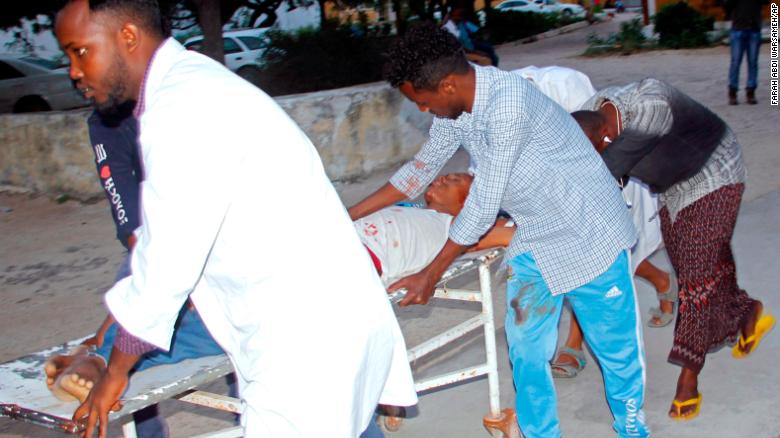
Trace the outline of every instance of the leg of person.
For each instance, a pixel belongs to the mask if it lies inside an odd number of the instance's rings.
[[[361,433],[360,438],[384,438],[385,436],[377,422],[377,414],[375,413],[373,417],[365,431]]]
[[[133,417],[136,428],[136,434],[138,438],[167,438],[170,434],[169,428],[166,419],[159,414],[157,405],[152,405],[133,413]]]
[[[554,353],[557,342],[557,327],[563,303],[563,296],[552,296],[542,277],[538,267],[529,252],[515,257],[508,262],[510,274],[507,284],[507,312],[505,326],[509,348],[509,355],[513,368],[513,376],[516,389],[516,409],[518,422],[524,436],[529,438],[542,437],[561,437],[557,412],[557,400],[549,363]]]
[[[671,417],[677,419],[690,419],[697,415],[701,400],[696,377],[704,365],[706,354],[710,349],[730,341],[734,341],[742,328],[749,332],[750,321],[757,320],[761,310],[760,303],[749,297],[746,292],[737,286],[736,269],[730,246],[744,184],[735,184],[723,187],[705,196],[678,212],[673,222],[667,207],[661,210],[662,231],[670,259],[677,274],[679,289],[679,311],[675,328],[673,346],[668,361],[683,367],[678,381],[675,401],[669,411]]]
[[[568,337],[563,347],[558,350],[556,357],[551,364],[551,370],[554,378],[573,378],[586,367],[586,359],[583,347],[583,336],[575,314],[572,312],[570,321]]]
[[[598,360],[603,374],[607,399],[614,418],[613,426],[619,437],[649,437],[649,429],[646,425],[643,411],[646,367],[641,324],[629,262],[628,251],[622,251],[610,267],[598,277],[587,284],[567,293],[567,298],[578,318],[585,338]]]
[[[652,308],[651,313],[652,317],[648,322],[648,326],[657,328],[666,326],[673,320],[674,314],[674,307],[677,297],[676,290],[672,290],[671,279],[670,274],[656,267],[649,260],[645,259],[637,266],[635,274],[651,283],[654,287],[658,296],[659,302],[659,308]]]
[[[177,363],[187,359],[224,354],[222,349],[211,336],[197,311],[187,303],[181,311],[171,343],[171,349],[167,352],[158,350],[151,352],[143,357],[135,368],[135,371],[140,371],[156,365]]]
[[[228,388],[228,396],[235,398],[240,398],[240,392],[238,386],[238,379],[235,372],[229,374],[225,377]],[[240,425],[240,414],[235,414],[234,419],[234,425]]]
[[[731,30],[729,39],[730,45],[730,57],[729,80],[729,105],[738,105],[737,96],[737,91],[739,87],[739,73],[744,49],[742,45],[741,31],[735,30]]]
[[[755,91],[757,86],[758,64],[759,50],[761,42],[761,35],[760,31],[745,31],[748,32],[746,45],[748,69],[748,77],[746,86],[747,100],[747,104],[757,104],[757,101],[755,97]]]

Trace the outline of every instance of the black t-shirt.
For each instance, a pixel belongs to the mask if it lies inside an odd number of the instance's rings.
[[[727,12],[732,21],[732,30],[747,30],[760,31],[761,27],[762,17],[761,13],[763,5],[768,4],[768,0],[728,0],[726,6]]]
[[[116,227],[117,237],[124,246],[128,246],[128,239],[133,232],[140,224],[140,184],[143,179],[143,173],[139,156],[138,135],[138,125],[136,119],[131,116],[123,119],[119,123],[106,124],[97,113],[93,113],[88,120],[89,133],[95,158],[97,173],[111,207],[112,216]]]

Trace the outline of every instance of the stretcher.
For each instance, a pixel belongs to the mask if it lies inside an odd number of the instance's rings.
[[[483,327],[486,357],[484,363],[443,374],[415,380],[415,388],[418,393],[431,390],[460,382],[470,381],[482,376],[487,376],[488,385],[489,413],[483,417],[483,424],[491,436],[496,437],[516,438],[520,436],[514,409],[510,408],[502,410],[500,404],[495,333],[495,322],[492,298],[491,265],[505,254],[503,248],[494,248],[461,256],[446,270],[437,286],[433,297],[439,299],[472,302],[478,302],[482,305],[480,313],[453,327],[407,350],[408,360],[413,364],[417,360],[438,350],[478,329]],[[476,272],[478,276],[479,290],[450,288],[446,285],[456,279]]]
[[[500,410],[490,265],[503,255],[503,249],[492,249],[466,255],[456,260],[445,273],[437,287],[434,297],[438,299],[481,302],[481,310],[479,314],[408,350],[408,358],[411,363],[445,346],[479,328],[483,327],[486,356],[485,363],[416,381],[416,391],[421,392],[485,376],[488,382],[489,410],[482,422],[493,437],[519,437],[513,409]],[[226,356],[211,356],[183,361],[177,364],[156,366],[134,374],[124,395],[122,410],[109,414],[109,421],[122,421],[123,435],[127,438],[136,438],[132,413],[165,400],[172,399],[229,412],[241,413],[241,400],[195,389],[233,372],[232,366]],[[67,353],[85,339],[76,340],[8,362],[0,364],[0,416],[9,418],[72,434],[81,433],[84,425],[70,419],[77,406],[78,402],[64,402],[57,399],[50,393],[45,383],[44,364],[50,356]],[[452,280],[477,271],[480,289],[472,290],[448,288],[447,284]],[[201,435],[197,438],[229,438],[243,435],[240,426]]]

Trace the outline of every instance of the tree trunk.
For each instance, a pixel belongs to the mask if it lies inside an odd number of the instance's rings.
[[[222,37],[222,27],[219,0],[192,0],[195,6],[199,24],[202,30],[204,38],[203,45],[203,53],[219,62],[224,64],[224,49]]]
[[[395,24],[397,35],[403,35],[406,29],[406,23],[405,18],[403,15],[403,9],[401,0],[393,0],[391,1],[396,17]]]
[[[318,2],[320,13],[320,28],[324,28],[327,21],[326,10],[326,4],[327,0],[318,0]]]

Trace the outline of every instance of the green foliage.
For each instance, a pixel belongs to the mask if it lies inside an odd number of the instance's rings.
[[[543,14],[527,12],[511,11],[499,11],[490,9],[487,13],[487,23],[489,23],[490,42],[497,44],[520,39],[544,32],[558,26],[558,16],[555,14]]]
[[[387,37],[377,35],[383,29],[373,29],[357,24],[343,25],[330,22],[320,29],[303,29],[295,33],[269,32],[270,44],[264,55],[265,66],[260,75],[258,86],[271,95],[280,95],[325,90],[381,80],[381,73],[384,62],[382,54],[386,52],[391,40]]]
[[[638,17],[628,22],[622,22],[618,33],[611,33],[607,38],[603,38],[592,32],[587,38],[589,47],[584,54],[590,56],[602,54],[617,53],[627,55],[648,47],[649,49],[650,45],[642,31],[643,25]]]
[[[659,35],[659,46],[675,49],[700,47],[710,45],[706,33],[713,29],[713,19],[704,16],[692,8],[686,3],[681,1],[677,3],[668,5],[662,8],[653,18],[655,30]]]

